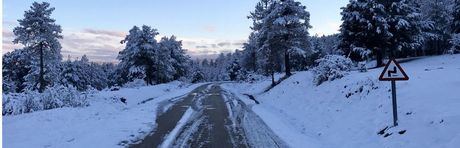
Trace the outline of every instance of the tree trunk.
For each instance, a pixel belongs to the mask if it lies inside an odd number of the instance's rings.
[[[287,44],[289,45],[285,47],[284,53],[285,55],[284,54],[285,60],[285,75],[288,76],[292,75],[291,72],[291,68],[289,55],[289,51],[290,45],[288,44],[289,42],[288,43],[289,39],[289,35],[286,34],[284,37],[284,39],[286,43]]]
[[[147,80],[147,85],[153,85],[153,78],[150,76],[152,76],[152,72],[153,68],[150,66],[146,66],[146,73],[145,71]]]
[[[44,44],[40,43],[40,60],[39,67],[40,65],[39,80],[40,85],[39,88],[39,93],[42,93],[44,91],[45,87],[44,72],[44,52],[43,45]]]
[[[292,75],[291,70],[290,59],[288,50],[286,48],[285,53],[285,74],[286,76],[290,76]]]
[[[375,51],[376,57],[376,63],[377,61],[376,66],[377,67],[379,67],[383,65],[383,53],[380,49],[376,49]]]
[[[271,73],[272,84],[270,85],[275,86],[276,84],[274,77],[274,70],[272,70]]]
[[[251,57],[253,58],[252,61],[253,59],[252,64],[253,72],[257,72],[257,66],[256,62],[257,64],[256,53],[254,52],[250,53],[252,54]]]
[[[426,49],[422,49],[421,54],[421,56],[426,56]]]
[[[437,55],[439,55],[439,40],[437,39],[435,39],[435,50]]]

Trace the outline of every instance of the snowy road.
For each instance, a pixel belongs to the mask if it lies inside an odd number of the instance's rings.
[[[169,147],[287,147],[285,143],[277,137],[253,111],[234,95],[224,90],[217,84],[207,84],[197,88],[184,97],[171,102],[171,100],[163,103],[163,113],[159,115],[156,121],[158,125],[152,133],[137,144],[130,146],[134,148]]]

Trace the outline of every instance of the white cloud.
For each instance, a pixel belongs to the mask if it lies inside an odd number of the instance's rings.
[[[64,28],[63,34],[64,38],[60,42],[62,46],[62,51],[61,53],[65,60],[69,55],[73,58],[81,57],[82,55],[86,54],[91,61],[102,62],[118,62],[116,58],[118,54],[125,46],[119,42],[126,36],[126,32],[113,31],[107,30],[84,29],[82,30],[71,30],[67,31]],[[188,49],[188,54],[194,58],[198,57],[201,58],[210,56],[213,57],[222,52],[230,52],[236,49],[241,49],[242,43],[246,40],[220,40],[201,38],[184,38],[178,37],[179,40],[182,40],[183,48]],[[11,30],[4,28],[3,33],[3,54],[4,54],[17,48],[21,48],[21,45],[12,43],[14,36]],[[161,35],[157,37],[158,41],[162,35]]]
[[[62,46],[61,53],[66,59],[69,55],[74,58],[79,57],[85,54],[93,61],[100,62],[116,62],[116,57],[118,53],[124,46],[119,42],[124,38],[124,33],[120,32],[101,30],[91,30],[88,29],[80,31],[64,31],[63,33],[64,39],[60,40]],[[2,45],[2,49],[3,54],[4,54],[13,50],[24,47],[20,44],[13,44],[14,36],[11,30],[8,30],[4,28],[3,33]]]
[[[188,50],[188,54],[192,56],[193,57],[203,58],[204,57],[208,57],[212,58],[216,56],[221,53],[225,53],[232,52],[236,49],[241,49],[243,44],[246,40],[240,39],[242,40],[218,40],[214,39],[198,38],[184,38],[178,37],[179,40],[182,40],[183,46],[184,48]]]
[[[121,32],[102,30],[98,30],[86,29],[81,31],[75,31],[63,32],[64,38],[61,42],[62,46],[62,53],[66,58],[69,54],[72,57],[80,57],[85,54],[87,55],[90,60],[100,62],[116,62],[116,57],[118,53],[124,46],[119,42],[124,38],[125,34]]]
[[[8,52],[13,51],[15,49],[22,48],[22,46],[18,44],[14,44],[12,41],[14,40],[14,36],[12,31],[4,30],[2,32],[2,53],[4,54]]]

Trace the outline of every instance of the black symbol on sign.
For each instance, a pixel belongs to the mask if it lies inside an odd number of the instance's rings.
[[[392,77],[391,73],[392,75],[392,73],[395,74],[397,73],[397,68],[395,67],[393,67],[393,70],[389,70],[388,73],[388,77]]]

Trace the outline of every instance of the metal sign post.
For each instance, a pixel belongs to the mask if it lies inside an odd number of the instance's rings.
[[[395,59],[390,59],[386,65],[384,69],[380,75],[379,80],[382,81],[391,81],[392,95],[393,115],[393,122],[394,126],[397,126],[398,124],[397,109],[396,90],[396,81],[404,81],[409,80],[409,78],[405,72],[399,64]]]
[[[397,126],[398,125],[397,108],[396,93],[396,81],[394,80],[391,81],[392,93],[392,97],[393,113],[393,117],[394,121],[393,122],[394,126]]]

